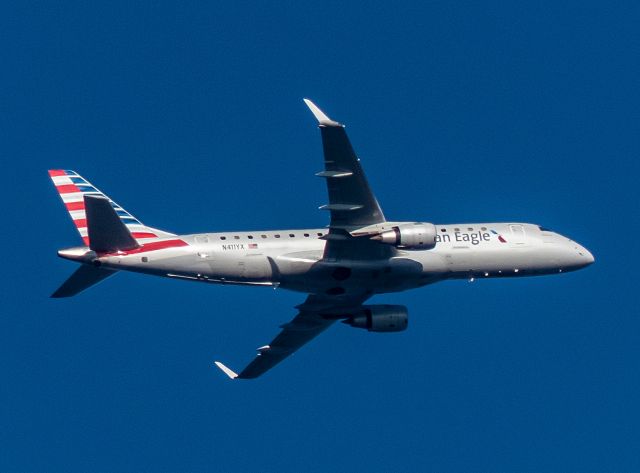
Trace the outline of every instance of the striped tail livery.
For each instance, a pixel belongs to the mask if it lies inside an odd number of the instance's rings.
[[[84,243],[84,247],[77,247],[59,251],[58,256],[84,263],[94,261],[92,265],[82,264],[51,296],[56,298],[73,296],[116,273],[116,269],[106,269],[96,263],[95,256],[100,254],[153,248],[163,244],[162,240],[176,235],[146,226],[73,170],[49,170],[48,173]]]
[[[87,224],[85,201],[85,196],[96,196],[108,199],[111,205],[120,219],[131,233],[132,237],[141,243],[175,235],[146,226],[127,211],[103,193],[76,172],[72,170],[49,170],[48,172],[71,218],[86,246],[90,246]]]

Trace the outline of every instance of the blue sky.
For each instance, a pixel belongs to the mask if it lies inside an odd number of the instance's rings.
[[[638,471],[640,464],[638,273],[639,35],[640,8],[637,3],[438,2],[354,4],[327,2],[294,2],[5,3],[0,9],[0,153],[5,170],[0,345],[0,470],[4,472],[259,471]],[[232,383],[211,365],[218,358],[238,369],[292,317],[303,295],[278,290],[207,286],[122,273],[74,299],[54,300],[47,298],[75,267],[55,255],[58,248],[78,244],[78,237],[45,173],[48,168],[75,169],[147,224],[176,232],[324,226],[328,216],[315,209],[326,201],[324,183],[312,175],[322,166],[319,132],[301,99],[308,96],[347,128],[387,218],[447,223],[512,220],[544,224],[583,243],[597,257],[595,266],[564,276],[514,280],[447,282],[411,292],[375,297],[374,302],[406,304],[410,311],[410,329],[400,334],[373,334],[338,325],[258,381]]]

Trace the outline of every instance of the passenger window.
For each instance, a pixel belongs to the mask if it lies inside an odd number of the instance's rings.
[[[250,235],[249,234],[248,239],[253,239],[253,237],[254,236]]]
[[[267,237],[267,235],[263,235],[265,234],[261,235],[261,238],[266,239]]]
[[[221,236],[220,239],[222,240],[226,240],[226,236]]]
[[[310,235],[308,233],[304,233],[304,237],[309,237]]]
[[[234,239],[240,239],[240,238],[237,234],[236,236],[235,234]]]
[[[273,236],[276,238],[280,238],[280,236],[281,235],[277,234]]]
[[[318,231],[317,236],[321,236],[324,234],[320,232],[319,233]]]
[[[441,232],[446,232],[446,228],[441,228]]]
[[[460,232],[460,229],[458,228],[454,228],[455,233],[456,232]]]
[[[290,237],[292,238],[296,236],[293,234],[289,234],[289,238]]]

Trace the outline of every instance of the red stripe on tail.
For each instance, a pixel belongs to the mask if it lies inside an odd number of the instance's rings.
[[[84,202],[85,201],[81,201],[79,202],[70,202],[65,204],[66,207],[68,211],[83,210],[85,209]]]
[[[64,185],[56,186],[56,188],[60,194],[81,192],[79,188],[75,185],[72,184],[68,185]]]

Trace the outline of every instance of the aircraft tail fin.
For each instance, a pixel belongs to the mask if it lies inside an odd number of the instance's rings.
[[[48,170],[49,175],[53,182],[86,246],[90,246],[90,238],[87,223],[87,214],[85,204],[85,195],[106,198],[117,216],[130,232],[132,237],[137,241],[149,241],[161,238],[170,237],[176,235],[146,226],[139,220],[95,187],[76,172],[72,170]]]
[[[71,297],[100,282],[117,272],[118,271],[83,264],[50,296],[53,298],[58,298]]]

